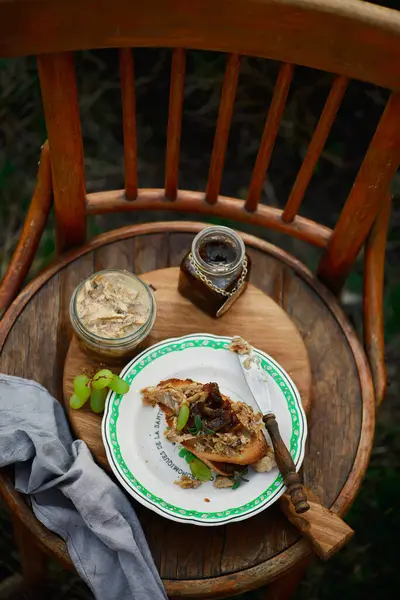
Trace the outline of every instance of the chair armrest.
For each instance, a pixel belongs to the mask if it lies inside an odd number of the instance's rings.
[[[14,485],[14,471],[13,467],[4,467],[0,469],[0,499],[8,509],[14,519],[21,521],[34,537],[41,549],[52,556],[68,569],[75,571],[74,567],[72,563],[65,543],[60,537],[45,527],[35,516],[29,504],[29,497],[17,492]]]
[[[21,235],[6,272],[0,284],[0,319],[18,292],[30,268],[35,255],[50,212],[52,201],[52,185],[50,161],[48,142],[46,141],[42,148],[37,179],[33,196],[24,224]]]
[[[384,398],[386,391],[387,383],[384,347],[384,326],[383,309],[384,275],[386,243],[391,211],[391,197],[388,193],[384,200],[366,242],[364,261],[364,307],[364,342],[371,369],[375,391],[376,407],[380,405]]]

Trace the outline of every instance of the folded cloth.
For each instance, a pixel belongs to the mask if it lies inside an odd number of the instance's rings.
[[[0,374],[0,466],[15,465],[15,488],[21,492],[30,495],[33,510],[37,518],[49,529],[61,536],[66,542],[70,556],[77,570],[98,600],[158,600],[167,598],[138,519],[131,505],[120,489],[94,461],[85,443],[81,440],[73,441],[62,407],[43,387],[34,382]]]

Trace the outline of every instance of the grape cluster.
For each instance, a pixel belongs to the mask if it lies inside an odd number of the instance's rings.
[[[129,384],[118,376],[114,374],[108,369],[102,369],[91,378],[84,374],[78,375],[74,378],[74,392],[70,399],[70,406],[74,409],[78,409],[85,405],[90,397],[90,407],[94,413],[99,413],[104,412],[105,402],[109,389],[120,395],[126,394],[130,388]]]

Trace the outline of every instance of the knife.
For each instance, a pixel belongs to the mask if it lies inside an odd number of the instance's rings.
[[[283,477],[283,481],[287,489],[287,493],[290,497],[296,513],[304,513],[310,509],[305,492],[291,455],[281,437],[275,415],[272,410],[272,404],[267,379],[261,367],[259,357],[253,354],[237,354],[243,374],[249,389],[262,415],[263,421],[271,439],[275,454],[275,459],[278,467]]]

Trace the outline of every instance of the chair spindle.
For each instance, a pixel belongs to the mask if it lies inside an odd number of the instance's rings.
[[[334,80],[320,118],[313,135],[306,154],[283,213],[282,218],[285,222],[292,222],[297,213],[318,161],[322,152],[348,84],[349,80],[346,76],[337,76]]]
[[[205,199],[210,204],[215,204],[218,199],[226,151],[233,111],[238,79],[240,64],[240,56],[237,54],[229,54],[226,67],[223,84],[220,104],[216,129],[206,191]]]
[[[125,195],[128,200],[133,200],[137,198],[138,185],[137,162],[137,143],[136,120],[136,104],[134,74],[134,62],[131,48],[121,48],[119,51],[121,87],[123,122],[124,148]]]
[[[285,106],[287,97],[293,74],[293,64],[286,63],[281,66],[274,90],[261,142],[253,171],[245,205],[246,209],[251,212],[256,210],[261,196],[262,189],[272,154],[273,149],[278,132],[280,123]]]
[[[166,164],[165,187],[165,196],[170,200],[176,200],[178,185],[180,144],[182,119],[186,55],[186,51],[180,47],[173,50],[171,73],[169,108],[167,139]]]

